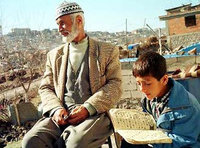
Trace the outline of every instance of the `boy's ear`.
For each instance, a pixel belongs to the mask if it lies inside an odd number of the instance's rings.
[[[163,85],[167,85],[168,81],[168,75],[166,73],[161,79],[161,81]]]

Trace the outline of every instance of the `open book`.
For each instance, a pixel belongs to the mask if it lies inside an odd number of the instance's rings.
[[[111,109],[109,112],[110,117],[114,127],[115,132],[119,133],[127,142],[134,144],[144,144],[163,143],[172,143],[172,139],[167,136],[163,131],[156,129],[156,125],[155,121],[151,115],[147,113],[132,109]]]

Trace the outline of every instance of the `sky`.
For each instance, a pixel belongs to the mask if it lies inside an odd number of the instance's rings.
[[[73,0],[81,6],[84,12],[85,18],[85,30],[90,31],[99,31],[118,32],[126,30],[126,19],[127,21],[127,30],[132,31],[136,29],[146,27],[146,23],[154,29],[157,28],[161,28],[165,27],[165,22],[159,20],[159,16],[166,15],[166,9],[168,9],[191,3],[194,5],[200,4],[200,0]],[[0,25],[2,25],[3,33],[4,35],[11,31],[11,28],[29,28],[32,30],[55,29],[57,26],[55,20],[55,13],[56,7],[64,0],[0,0]]]

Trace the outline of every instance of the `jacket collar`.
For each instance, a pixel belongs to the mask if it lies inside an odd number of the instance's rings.
[[[95,93],[100,87],[100,76],[99,76],[101,72],[101,64],[99,58],[100,54],[99,56],[100,49],[98,48],[100,48],[96,41],[90,38],[89,37],[89,42],[88,46],[89,50],[89,72],[90,84],[92,93]]]
[[[171,108],[177,108],[185,106],[190,106],[190,103],[188,99],[188,93],[186,89],[185,89],[183,85],[182,85],[178,82],[170,78],[169,79],[169,83],[173,84],[172,85],[172,88],[170,93],[168,106]]]

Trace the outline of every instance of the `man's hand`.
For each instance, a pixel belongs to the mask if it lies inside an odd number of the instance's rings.
[[[52,118],[58,125],[64,125],[68,123],[67,120],[63,120],[65,119],[63,118],[69,114],[66,110],[66,109],[63,108],[61,109],[56,110]]]
[[[71,111],[73,112],[71,112],[69,117],[67,121],[69,121],[67,122],[73,125],[76,125],[80,123],[86,119],[89,115],[89,113],[87,109],[83,106],[78,106],[73,110]]]

